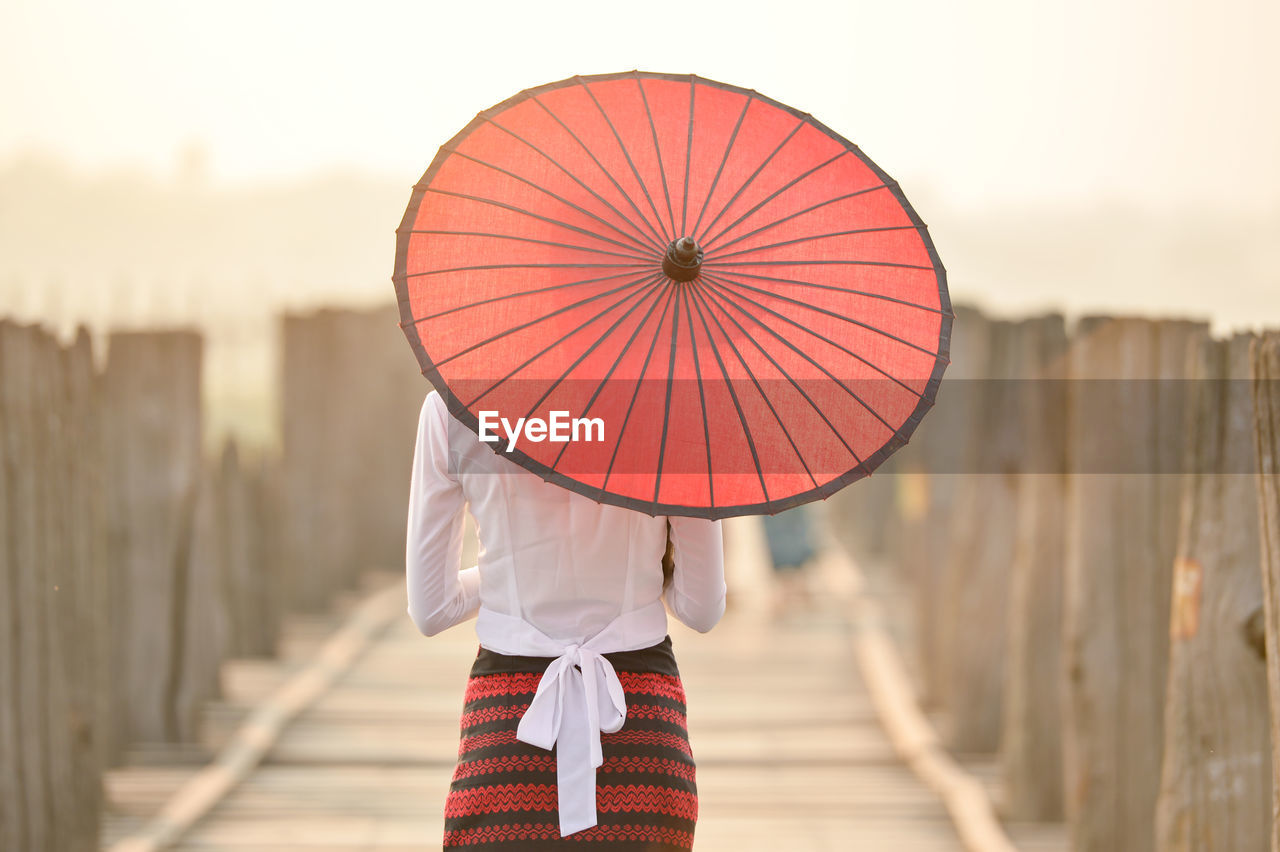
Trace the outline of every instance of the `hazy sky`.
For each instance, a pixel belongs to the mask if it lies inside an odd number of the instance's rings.
[[[340,3],[240,0],[200,5],[166,0],[5,0],[0,15],[0,161],[34,148],[90,169],[136,166],[160,175],[171,173],[184,146],[201,145],[215,181],[279,179],[330,167],[352,167],[414,182],[443,142],[480,110],[523,88],[573,75],[639,69],[697,74],[753,88],[811,113],[858,144],[905,187],[962,207],[1009,202],[1092,203],[1101,198],[1156,209],[1172,206],[1245,207],[1256,212],[1280,210],[1280,4],[1274,0],[1168,0],[833,2],[405,2]]]

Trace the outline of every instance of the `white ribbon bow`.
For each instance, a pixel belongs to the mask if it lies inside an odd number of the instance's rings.
[[[625,722],[627,709],[624,690],[611,663],[598,653],[578,645],[570,645],[546,668],[528,709],[519,723],[516,736],[518,740],[547,750],[557,747],[557,777],[560,832],[564,836],[596,825],[596,770],[603,762],[600,734],[619,731]]]

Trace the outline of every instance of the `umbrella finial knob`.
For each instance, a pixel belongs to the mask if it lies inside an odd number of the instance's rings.
[[[663,260],[663,270],[666,275],[674,280],[683,282],[692,280],[698,276],[703,257],[703,252],[692,237],[685,236],[671,242]]]

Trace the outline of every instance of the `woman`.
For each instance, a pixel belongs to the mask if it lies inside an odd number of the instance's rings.
[[[665,587],[662,563],[669,520],[601,504],[544,481],[501,457],[449,414],[443,399],[433,390],[421,408],[409,504],[407,562],[409,614],[421,632],[429,636],[475,616],[480,647],[466,691],[459,759],[445,807],[445,847],[475,850],[589,848],[660,850],[691,849],[697,810],[695,775],[686,729],[684,695],[667,631],[665,603],[682,622],[704,633],[723,615],[725,590],[720,522],[676,517],[669,518],[675,565]],[[481,541],[479,565],[460,571],[464,506],[469,504]]]

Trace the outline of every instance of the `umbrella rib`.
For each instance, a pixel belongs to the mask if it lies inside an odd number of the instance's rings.
[[[722,261],[726,259],[746,254],[780,248],[800,243],[808,243],[818,240],[853,235],[882,232],[906,230],[922,231],[923,226],[909,225],[899,225],[853,229],[801,237],[770,244],[743,249],[725,254],[717,254],[716,259]]]
[[[609,368],[605,375],[598,384],[585,406],[581,416],[585,417],[590,411],[602,391],[639,335],[640,331],[648,321],[659,303],[660,299],[655,298],[644,316],[633,331],[614,362]],[[567,443],[557,455],[553,467],[558,465],[561,457],[568,448]]]
[[[798,328],[849,355],[899,385],[919,399],[923,399],[923,395],[883,369],[855,352],[840,344],[823,337],[804,324],[797,321],[754,300],[749,300],[752,305]],[[722,285],[729,285],[746,286],[721,276],[707,275],[707,279]]]
[[[562,172],[609,209],[636,231],[639,236],[624,234],[643,248],[665,248],[650,240],[650,235],[640,228],[628,217],[619,210],[610,202],[589,186],[581,179],[536,145],[491,118],[485,118],[487,122],[530,148]]]
[[[696,82],[691,78],[690,83],[690,92],[688,126],[688,137],[686,149],[686,157],[682,207],[681,234],[687,235],[688,196],[692,148],[694,135],[693,131],[696,91]]]
[[[674,215],[669,188],[662,157],[662,153],[656,131],[656,127],[643,85],[640,80],[638,73],[634,73],[634,77],[644,105],[652,136],[656,159],[658,165],[672,232],[674,237],[675,226]]]
[[[725,204],[711,221],[707,225],[705,230],[709,232],[745,190],[768,165],[782,149],[799,131],[805,123],[799,120],[796,125],[778,145],[764,160],[757,168],[740,186],[734,194]]]
[[[632,159],[626,146],[611,119],[587,84],[579,77],[578,82],[588,95],[613,134],[650,207],[654,214],[656,223],[666,237],[665,241],[669,243],[674,237],[666,233],[666,229],[662,222],[660,214],[643,179],[640,175]]]
[[[862,195],[889,188],[890,184],[886,183],[862,189],[831,198],[790,214],[775,219],[760,227],[732,239],[720,246],[721,250],[798,217],[830,205]],[[722,231],[719,237],[728,231]],[[736,226],[736,222],[728,228]]]
[[[713,262],[704,262],[703,267],[712,267],[716,268],[727,267],[754,266],[795,266],[838,265],[867,266],[913,269],[920,270],[933,270],[934,266],[881,261],[851,260],[815,260],[743,261],[739,260],[727,263]]]
[[[540,214],[503,202],[493,199],[431,187],[427,187],[422,191],[445,196],[460,198],[494,206],[546,222],[589,237],[613,244],[621,248],[630,250],[634,247],[560,220]],[[641,244],[639,248],[660,251],[656,246],[645,246]]]
[[[752,102],[751,98],[747,97],[726,147],[721,161],[709,190],[703,201],[698,217],[692,230],[696,234],[700,229],[702,218],[713,195],[738,135],[746,114]]]
[[[777,197],[806,178],[849,153],[847,149],[821,163],[812,167],[763,199],[754,206],[713,236],[708,237],[704,247],[708,248],[714,245],[716,241]]]
[[[715,288],[716,303],[729,305],[767,331],[775,338],[821,371],[839,386],[886,427],[892,433],[896,433],[897,429],[884,420],[882,416],[856,393],[810,355],[779,334],[737,303],[726,298],[731,294],[721,285],[713,281],[708,281],[709,288]],[[762,352],[796,388],[814,408],[858,462],[859,466],[862,461],[822,411],[788,374],[764,350],[754,336],[747,335]],[[734,320],[744,335],[749,334]]]
[[[732,276],[813,288],[866,297],[893,303],[931,313],[946,315],[942,309],[916,303],[879,293],[852,289],[806,281],[761,275],[740,271],[734,271]],[[758,290],[766,293],[771,292],[766,290]],[[721,277],[725,277],[725,273],[720,273]]]
[[[822,409],[801,386],[798,381],[787,372],[773,357],[754,336],[750,335],[737,319],[724,308],[724,304],[729,304],[742,312],[742,307],[726,302],[714,289],[715,285],[708,282],[707,296],[714,299],[725,315],[743,335],[753,343],[761,354],[765,356],[778,372],[782,376],[788,381],[818,415],[854,459],[858,466],[862,466],[862,460],[845,439],[838,428],[833,424]],[[798,349],[796,351],[820,369],[824,369]],[[837,379],[828,372],[828,376],[839,383]],[[758,319],[753,318],[759,325],[764,326]],[[880,419],[873,410],[873,415]],[[783,339],[782,343],[789,343]],[[816,478],[813,485],[817,485]],[[896,431],[886,425],[892,431]],[[809,470],[806,464],[806,472]]]
[[[649,363],[656,348],[657,338],[655,334],[645,358],[622,424],[618,431],[618,435],[602,485],[602,490],[607,488],[622,442],[627,427],[641,386],[644,382]],[[658,322],[660,329],[673,300],[674,292],[673,287],[667,287],[668,295]]]
[[[733,401],[733,407],[737,412],[737,420],[742,426],[742,434],[746,439],[746,445],[751,451],[751,463],[755,464],[755,475],[760,481],[760,493],[764,494],[765,503],[769,502],[769,487],[764,481],[764,470],[760,465],[760,456],[755,449],[755,441],[751,436],[751,431],[746,423],[746,414],[742,413],[742,406],[733,387],[733,382],[729,377],[714,337],[699,302],[694,300],[694,307],[698,314],[698,319],[703,321],[703,332],[707,337],[708,343],[724,378],[724,386]],[[722,334],[724,334],[724,326],[719,326],[719,321],[716,321]],[[723,338],[728,340],[727,333]]]
[[[581,280],[518,292],[506,293],[474,302],[449,308],[435,313],[415,318],[411,323],[401,323],[402,328],[438,318],[464,310],[519,297],[539,294],[623,277],[633,274],[629,271],[605,276]],[[641,279],[634,279],[633,283]]]
[[[639,269],[652,265],[647,263],[624,264],[590,263],[530,263],[526,264],[501,264],[477,265],[425,271],[405,274],[405,279],[457,272],[470,271],[479,271],[501,269],[532,269],[555,268],[584,269],[598,268],[611,269]]]
[[[490,344],[502,338],[537,324],[567,311],[577,308],[594,300],[606,297],[625,289],[642,286],[644,281],[648,280],[645,275],[602,293],[597,293],[557,309],[552,312],[504,330],[482,341],[476,343],[434,364],[437,369],[453,360],[474,350]]]
[[[745,359],[725,329],[719,318],[712,310],[711,304],[706,298],[701,286],[697,286],[695,295],[707,309],[707,313],[716,324],[729,347],[736,357],[762,399],[774,417],[796,456],[815,487],[817,483],[805,460],[799,451],[768,396],[751,370],[747,365]],[[752,443],[753,457],[755,456],[754,443]],[[759,464],[757,458],[757,467],[759,471]],[[763,483],[763,477],[761,472],[761,478]],[[768,496],[766,491],[766,501]]]
[[[659,453],[655,476],[653,503],[659,503],[660,486],[670,419],[671,401],[675,378],[674,377],[678,347],[679,322],[680,314],[680,301],[678,297],[674,299],[674,305],[672,313],[673,320],[668,369],[667,383],[663,415],[663,424],[659,446]]]
[[[611,222],[552,191],[514,173],[490,163],[459,151],[455,147],[452,154],[508,176],[564,204],[568,207],[601,223],[626,238],[635,241],[635,238]],[[637,242],[637,246],[642,249],[647,248],[643,243]]]
[[[714,481],[710,443],[710,436],[705,394],[692,319],[693,313],[691,307],[687,288],[682,288],[686,312],[690,318],[689,325],[690,348],[692,353],[694,370],[697,380],[703,424],[709,499],[708,508],[715,508]]]
[[[534,95],[531,100],[539,106],[571,136],[621,194],[635,212],[640,221],[665,251],[666,240],[660,235],[627,192],[623,189],[616,179],[603,165],[595,155],[572,129]]]
[[[493,383],[479,395],[466,403],[466,407],[470,408],[532,363],[590,325],[633,298],[629,292],[596,314],[556,339],[513,369],[505,376]],[[637,286],[651,288],[638,296],[641,301],[651,292],[656,290],[661,276],[653,275]],[[526,418],[532,414],[551,391],[564,379],[563,375],[537,402],[526,414]],[[623,318],[635,309],[640,302],[638,301],[624,313]]]
[[[644,261],[653,259],[635,255],[578,245],[562,243],[522,236],[485,232],[440,230],[430,229],[412,229],[399,232],[417,235],[470,236],[520,241],[592,253],[621,257],[630,260]]]

